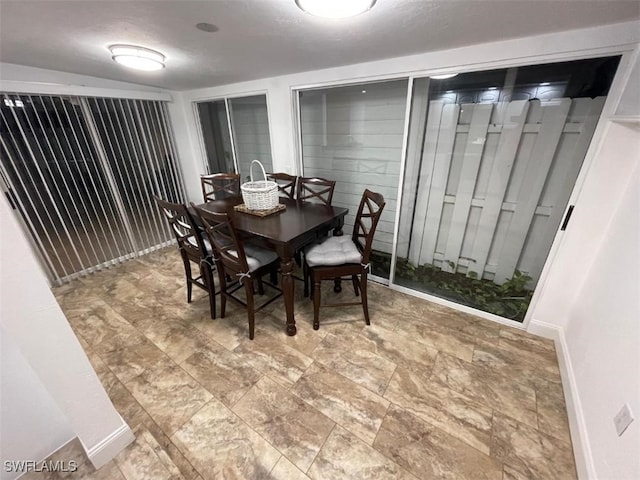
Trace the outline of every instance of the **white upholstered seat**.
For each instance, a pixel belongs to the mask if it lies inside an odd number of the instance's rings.
[[[308,265],[312,267],[317,266],[330,266],[351,263],[359,264],[362,260],[362,255],[355,244],[349,236],[334,236],[328,238],[321,243],[310,246],[305,252],[305,258]]]
[[[275,252],[252,245],[248,244],[245,244],[244,249],[246,258],[250,271],[256,270],[262,266],[267,265],[271,263],[276,260],[278,256]]]

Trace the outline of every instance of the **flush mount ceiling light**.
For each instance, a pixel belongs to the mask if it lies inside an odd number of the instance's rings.
[[[165,56],[159,52],[146,48],[137,46],[120,44],[109,46],[112,55],[112,59],[116,62],[130,68],[146,71],[150,71],[159,70],[165,67]]]
[[[451,74],[433,75],[430,77],[433,79],[440,80],[445,79],[452,78],[458,75],[458,73],[449,73]]]
[[[328,18],[344,18],[354,16],[362,13],[372,8],[377,0],[295,0],[296,4],[304,11],[313,15]]]

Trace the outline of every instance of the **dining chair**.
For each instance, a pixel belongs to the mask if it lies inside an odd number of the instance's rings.
[[[299,177],[297,184],[297,199],[300,201],[305,201],[319,203],[329,206],[331,205],[336,181],[315,177]]]
[[[319,311],[321,307],[321,284],[322,280],[351,277],[353,284],[355,296],[360,296],[360,302],[352,302],[323,305],[332,307],[341,306],[362,305],[366,325],[370,324],[367,295],[367,278],[370,266],[369,264],[373,238],[385,203],[383,196],[366,189],[363,194],[356,217],[352,236],[335,236],[329,237],[321,243],[309,247],[305,252],[305,283],[310,275],[314,287],[312,296],[314,308],[313,327],[316,331],[319,327]]]
[[[202,191],[204,202],[226,198],[230,196],[236,196],[240,195],[240,175],[235,173],[218,173],[216,174],[202,175],[200,178]]]
[[[282,295],[282,290],[275,285],[265,282],[280,293],[256,308],[254,300],[254,281],[258,281],[260,290],[262,290],[262,278],[265,274],[278,270],[280,261],[276,253],[253,245],[244,243],[234,226],[232,218],[226,213],[217,213],[202,209],[191,203],[192,207],[198,216],[203,226],[214,251],[214,259],[217,268],[221,293],[221,317],[224,318],[226,313],[226,299],[229,298],[247,309],[249,328],[249,339],[254,340],[255,313],[274,301]],[[245,292],[246,302],[232,294],[243,288]],[[230,283],[228,277],[232,278]]]
[[[180,253],[183,261],[187,286],[187,302],[191,304],[193,284],[209,293],[210,313],[212,319],[216,319],[216,294],[213,273],[213,251],[207,239],[202,236],[201,230],[184,204],[172,203],[155,196],[155,200],[169,224],[175,236]],[[191,262],[197,265],[201,276],[193,277]]]
[[[283,193],[287,198],[294,199],[296,191],[296,185],[298,177],[290,175],[286,173],[267,173],[267,179],[273,181],[277,183],[279,192]]]

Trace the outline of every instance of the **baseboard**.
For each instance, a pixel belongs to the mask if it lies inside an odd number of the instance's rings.
[[[87,456],[95,468],[98,469],[113,459],[118,453],[135,440],[135,436],[127,424],[123,421],[121,426],[96,445],[89,449],[83,444]]]
[[[530,333],[554,340],[562,382],[574,454],[578,478],[582,480],[596,480],[596,474],[582,407],[575,377],[563,329],[557,326],[533,319],[529,323],[527,330]]]

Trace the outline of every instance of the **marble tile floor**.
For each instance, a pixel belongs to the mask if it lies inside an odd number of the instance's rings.
[[[187,304],[182,265],[177,251],[170,247],[55,289],[55,294],[112,401],[136,435],[136,441],[103,468],[94,472],[76,440],[54,454],[53,459],[78,459],[79,471],[47,478],[128,479],[448,479],[453,480],[510,479],[555,480],[576,478],[562,387],[553,343],[535,336],[406,295],[372,283],[370,287],[371,326],[365,326],[360,307],[322,310],[320,331],[312,330],[312,307],[296,284],[297,336],[288,338],[284,332],[284,307],[281,298],[257,315],[255,341],[249,341],[246,311],[232,304],[225,319],[210,320],[205,293],[195,289],[193,303]],[[323,299],[354,295],[346,282],[342,294],[334,294],[328,281]],[[32,473],[22,478],[45,478]]]

